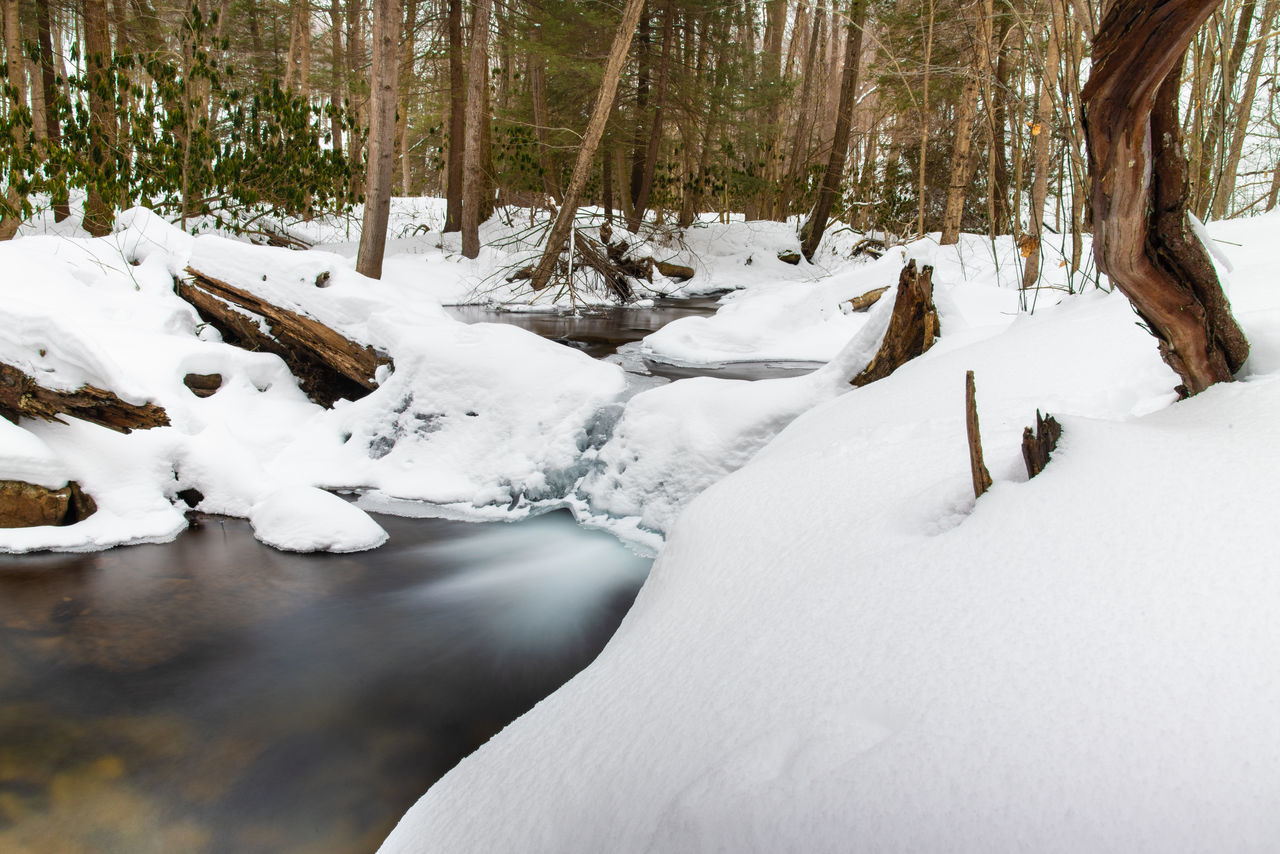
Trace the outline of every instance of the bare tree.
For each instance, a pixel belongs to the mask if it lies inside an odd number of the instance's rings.
[[[532,276],[531,284],[534,290],[540,290],[547,285],[572,227],[579,199],[591,170],[593,160],[613,104],[622,68],[644,5],[644,0],[627,0],[606,64],[600,88],[579,150],[570,182],[563,203],[551,228],[543,254]]]
[[[814,211],[805,224],[802,237],[802,253],[807,260],[811,260],[825,230],[835,198],[842,186],[858,80],[858,73],[862,50],[863,29],[866,16],[866,0],[852,0],[846,32],[846,48],[833,143]]]
[[[390,203],[394,183],[395,145],[399,42],[402,29],[402,15],[401,0],[374,0],[373,48],[370,78],[371,100],[371,121],[366,169],[366,196],[362,231],[356,266],[357,272],[372,278],[381,278]]]
[[[103,166],[115,155],[114,148],[116,123],[111,111],[109,68],[112,59],[106,0],[83,0],[84,43],[89,93],[89,142],[91,162]],[[101,236],[110,232],[114,217],[114,200],[106,199],[97,181],[89,185],[82,226],[92,235]]]
[[[489,118],[487,103],[488,79],[487,75],[489,27],[493,0],[477,0],[473,14],[470,51],[468,66],[468,89],[466,110],[462,221],[462,254],[468,258],[477,258],[480,247],[478,231],[486,184],[482,166],[482,156],[484,152],[482,123],[487,126]]]

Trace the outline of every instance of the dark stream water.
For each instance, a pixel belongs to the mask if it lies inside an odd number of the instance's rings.
[[[382,549],[353,555],[301,556],[281,553],[257,543],[242,520],[211,518],[170,544],[127,547],[89,555],[0,556],[0,852],[308,852],[370,852],[436,778],[592,660],[607,641],[634,597],[650,565],[604,533],[581,530],[565,512],[508,525],[380,517],[392,538]]]
[[[0,556],[0,851],[4,854],[202,854],[365,854],[374,850],[407,808],[455,763],[588,664],[613,634],[650,566],[604,533],[582,530],[562,511],[511,525],[379,517],[391,540],[379,550],[353,555],[292,555],[259,545],[245,521],[210,517],[169,544],[127,547],[86,555]],[[512,322],[600,358],[681,316],[713,313],[714,300],[661,303],[651,309],[613,309],[576,316],[457,308],[461,320]],[[812,365],[748,363],[707,371],[648,364],[638,370],[671,378],[699,373],[756,378],[802,372]]]

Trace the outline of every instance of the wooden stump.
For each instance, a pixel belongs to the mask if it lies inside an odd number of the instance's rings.
[[[1024,429],[1022,451],[1028,478],[1034,477],[1044,469],[1050,459],[1051,452],[1055,449],[1063,429],[1052,416],[1044,416],[1037,410],[1035,432],[1030,426]]]
[[[884,338],[878,351],[866,368],[851,380],[851,384],[859,387],[887,376],[907,361],[926,352],[933,344],[939,329],[937,312],[932,300],[931,266],[924,265],[917,274],[916,262],[913,258],[902,270],[892,316]]]
[[[973,486],[975,498],[980,497],[993,484],[988,470],[984,464],[976,404],[976,391],[973,371],[966,371],[966,425]]]
[[[40,385],[34,379],[15,367],[0,362],[0,415],[16,424],[21,416],[62,423],[61,414],[73,417],[126,434],[133,430],[167,426],[170,422],[164,409],[156,404],[132,404],[122,400],[112,392],[89,385],[70,391],[53,390]]]
[[[217,328],[226,342],[246,349],[270,352],[284,360],[309,398],[323,406],[330,407],[339,399],[357,400],[376,388],[374,377],[378,367],[390,361],[370,347],[353,342],[314,318],[276,306],[250,292],[187,267],[191,280],[177,282],[177,294],[196,308],[202,319]]]

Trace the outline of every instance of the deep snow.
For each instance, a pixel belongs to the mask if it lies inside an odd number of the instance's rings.
[[[84,423],[0,425],[0,474],[55,486],[74,477],[99,501],[100,513],[71,527],[0,531],[0,549],[87,548],[172,537],[185,524],[176,492],[198,487],[203,509],[250,517],[260,537],[284,549],[374,547],[382,533],[359,509],[319,489],[360,492],[365,507],[504,519],[559,505],[661,555],[623,626],[598,661],[438,782],[386,841],[388,851],[1268,850],[1280,836],[1280,731],[1271,719],[1280,698],[1276,507],[1280,469],[1270,426],[1280,411],[1280,293],[1273,285],[1278,214],[1207,226],[1230,263],[1230,296],[1253,347],[1240,381],[1175,405],[1174,378],[1121,294],[1040,290],[1034,315],[1022,312],[1014,245],[971,236],[949,249],[922,240],[874,262],[841,260],[850,235],[835,235],[814,265],[786,266],[775,258],[795,237],[780,224],[706,224],[684,239],[703,258],[702,284],[744,286],[713,319],[673,324],[641,345],[648,357],[688,363],[760,358],[832,360],[810,376],[768,381],[685,380],[636,392],[620,369],[510,327],[453,322],[439,304],[510,297],[515,291],[497,275],[526,253],[514,226],[490,222],[490,235],[511,239],[474,263],[459,261],[445,236],[400,229],[382,283],[360,279],[335,223],[306,225],[329,248],[303,253],[254,247],[213,234],[193,238],[137,210],[112,237],[30,236],[1,246],[0,356],[59,388],[89,382],[166,406],[174,426],[122,436]],[[172,292],[172,277],[188,264],[256,288],[386,352],[395,362],[369,397],[326,411],[306,400],[277,358],[224,346]],[[886,379],[854,391],[844,384],[873,354],[893,293],[866,315],[845,315],[839,303],[895,280],[904,255],[933,264],[942,336],[932,350]],[[992,491],[973,501],[962,418],[964,371],[974,370]],[[1057,416],[1066,433],[1047,471],[1027,482],[1017,446],[1037,408]],[[225,388],[201,401],[180,383],[184,372],[223,373]],[[641,248],[687,262],[679,242],[656,239]],[[1049,261],[1048,284],[1066,284],[1066,268]],[[433,203],[402,201],[405,222]]]
[[[1272,850],[1280,836],[1280,733],[1273,716],[1280,699],[1280,578],[1275,571],[1280,536],[1271,518],[1280,493],[1273,424],[1280,411],[1280,296],[1271,280],[1279,215],[1209,226],[1233,260],[1231,297],[1255,349],[1241,381],[1173,405],[1174,378],[1120,294],[1089,292],[1003,324],[971,322],[951,335],[944,315],[939,346],[884,380],[833,398],[801,415],[740,470],[707,489],[681,515],[635,605],[598,661],[448,774],[411,810],[383,847],[384,852],[1003,850],[1069,851]],[[963,415],[963,376],[975,370],[984,445],[996,486],[975,503],[970,487]],[[1059,417],[1065,436],[1046,472],[1029,482],[1022,471],[1017,441],[1038,407]]]

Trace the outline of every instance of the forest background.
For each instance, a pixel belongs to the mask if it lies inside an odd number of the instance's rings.
[[[308,217],[351,209],[367,197],[366,159],[375,148],[385,151],[391,193],[447,197],[446,231],[464,228],[464,162],[472,154],[471,209],[481,222],[498,206],[560,207],[623,11],[620,3],[511,0],[196,0],[2,0],[6,76],[0,132],[6,139],[0,237],[11,236],[39,202],[66,217],[70,190],[86,193],[84,225],[92,234],[108,232],[116,212],[141,202],[180,222],[213,214],[229,227],[251,231],[264,216]],[[653,0],[639,15],[581,198],[638,230],[642,221],[689,227],[701,213],[781,220],[807,216],[807,255],[828,221],[904,237],[936,231],[947,244],[962,230],[1019,236],[1027,284],[1039,277],[1039,244],[1047,231],[1070,236],[1072,272],[1088,267],[1080,235],[1089,231],[1088,166],[1080,94],[1102,8],[1089,0],[762,0]],[[1271,210],[1280,194],[1280,122],[1277,111],[1277,0],[1225,0],[1191,41],[1181,68],[1181,115],[1189,168],[1189,210],[1204,220]],[[381,89],[395,100],[395,125],[378,126],[373,96]],[[395,46],[375,62],[377,36]]]

